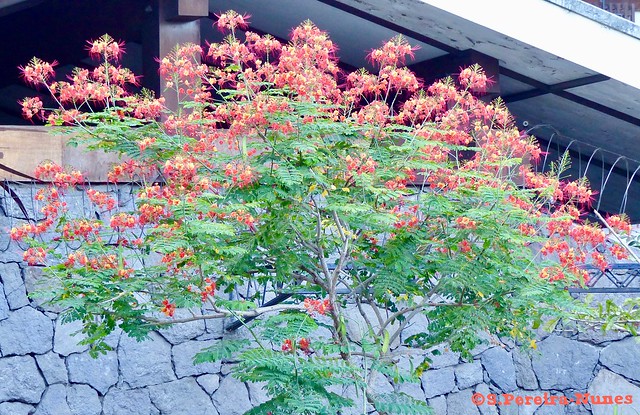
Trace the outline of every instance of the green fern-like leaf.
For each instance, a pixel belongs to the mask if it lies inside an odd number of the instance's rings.
[[[318,328],[317,323],[305,313],[295,312],[288,312],[279,314],[269,318],[262,322],[263,331],[262,336],[267,339],[277,344],[281,343],[286,339],[297,339],[307,337]]]
[[[205,234],[210,236],[214,236],[218,237],[223,236],[234,236],[235,234],[234,228],[226,224],[217,222],[201,221],[193,221],[190,225],[190,230],[195,233]]]
[[[231,358],[238,352],[244,349],[250,344],[249,340],[243,339],[236,340],[222,339],[214,345],[204,349],[194,356],[193,363],[197,364],[209,362],[214,362]]]
[[[289,188],[293,188],[301,184],[303,180],[303,176],[298,170],[291,166],[283,165],[278,168],[275,172],[276,177],[280,180],[283,185]]]
[[[391,393],[389,394],[383,394],[375,396],[374,406],[378,411],[386,413],[390,415],[431,415],[433,410],[423,402],[417,400],[403,393]]]

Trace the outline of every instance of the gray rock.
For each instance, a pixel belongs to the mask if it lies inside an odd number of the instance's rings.
[[[534,414],[535,415],[553,415],[566,414],[565,410],[561,410],[564,412],[559,412],[558,407],[559,406],[551,405],[543,405],[538,408]]]
[[[427,331],[428,321],[424,314],[420,313],[415,316],[404,328],[401,334],[401,340],[403,344],[406,344],[406,340],[410,337],[417,334],[422,333]]]
[[[34,406],[19,402],[4,402],[0,404],[0,415],[28,415],[33,414]]]
[[[621,376],[606,369],[601,369],[593,380],[587,392],[592,396],[588,399],[595,399],[595,397],[601,397],[610,396],[614,398],[621,395],[623,401],[628,400],[632,401],[633,405],[627,404],[621,404],[619,408],[619,415],[636,414],[637,405],[640,400],[640,388],[632,384]],[[591,405],[593,415],[611,415],[613,405],[609,404],[601,404],[597,405]]]
[[[220,385],[218,389],[212,396],[213,403],[220,414],[227,415],[241,415],[252,408],[246,385],[229,375],[221,379]],[[233,400],[228,399],[229,396],[234,396]]]
[[[452,352],[447,346],[441,346],[430,350],[432,351],[429,355],[432,361],[430,368],[437,369],[446,367],[453,366],[458,364],[460,360],[460,353],[456,352]],[[439,354],[433,354],[433,350],[438,350]]]
[[[401,383],[397,385],[398,391],[404,393],[413,398],[420,401],[425,401],[426,398],[423,390],[422,389],[421,382],[416,383],[410,382],[404,382],[406,383]]]
[[[67,371],[64,360],[60,356],[52,352],[50,352],[43,355],[39,355],[35,357],[39,368],[44,376],[47,383],[49,385],[57,383],[68,383],[68,378]]]
[[[459,389],[462,390],[476,385],[483,382],[483,370],[482,365],[479,361],[471,363],[467,363],[459,365],[454,368],[456,379],[457,384]]]
[[[517,389],[515,367],[510,353],[501,347],[495,347],[487,350],[481,355],[481,361],[491,380],[502,392],[510,392]]]
[[[474,405],[472,399],[473,391],[470,389],[466,389],[459,392],[449,394],[446,399],[447,403],[447,415],[480,415],[479,411],[478,406]]]
[[[500,403],[501,401],[500,412],[501,415],[533,415],[534,413],[541,405],[535,403],[533,398],[537,396],[544,396],[541,391],[532,392],[526,391],[515,391],[517,392],[501,394]],[[555,406],[556,412],[559,406]],[[528,401],[526,397],[530,397]],[[561,412],[564,409],[560,409]]]
[[[571,404],[565,407],[565,415],[593,415],[592,411],[586,407],[582,405],[579,405]],[[637,411],[636,412],[634,407],[634,409],[630,415],[635,415]],[[619,411],[617,415],[624,415],[624,412]]]
[[[266,390],[267,382],[247,382],[246,384],[251,404],[254,406],[257,406],[265,402],[266,402],[270,399]]]
[[[168,341],[173,345],[181,343],[185,341],[193,339],[205,333],[205,323],[202,319],[186,323],[175,324],[166,328],[159,330],[159,333]],[[174,316],[176,318],[182,318],[191,317],[192,313],[186,309],[177,309]],[[201,314],[199,309],[196,314]]]
[[[149,392],[152,403],[159,410],[162,415],[219,415],[219,411],[216,410],[209,397],[200,387],[193,378],[185,378],[171,382],[149,386]],[[232,405],[237,403],[237,390],[229,393],[226,397],[227,402]],[[231,413],[222,411],[221,413],[225,415],[231,415]]]
[[[62,323],[62,319],[58,318],[55,325],[55,327],[53,351],[63,356],[67,356],[73,353],[81,353],[89,349],[89,345],[78,345],[79,342],[84,339],[84,335],[81,333],[82,327],[81,321],[75,321],[67,323]]]
[[[23,203],[22,207],[17,204],[14,199],[4,192],[0,193],[3,197],[0,200],[0,207],[2,208],[3,218],[5,215],[14,219],[23,219],[28,220],[29,218],[36,219],[41,219],[44,217],[42,212],[40,211],[42,204],[34,200],[34,189],[28,184],[19,184],[14,182],[10,184],[12,190]],[[24,213],[21,209],[24,208],[28,216],[26,218]]]
[[[454,390],[456,386],[455,381],[454,369],[449,367],[448,368],[438,369],[430,369],[424,372],[421,377],[422,386],[425,393],[426,398],[430,399],[436,396],[446,394]]]
[[[627,339],[613,343],[601,350],[600,355],[600,362],[609,369],[614,372],[636,381],[640,381],[640,365],[635,363],[640,361],[640,343],[637,338],[632,337]]]
[[[73,354],[67,357],[67,363],[69,380],[74,383],[84,383],[89,385],[104,395],[110,387],[118,382],[118,358],[115,352],[111,351],[100,355],[96,358],[92,358],[87,352],[79,354]]]
[[[578,332],[578,340],[580,341],[587,342],[599,345],[606,342],[617,341],[630,336],[630,333],[611,330],[603,333],[600,329],[589,328],[585,328]]]
[[[341,408],[340,413],[342,415],[361,415],[364,413],[375,415],[376,413],[371,405],[367,403],[364,411],[363,408],[363,395],[361,390],[357,391],[353,385],[343,386],[345,385],[332,385],[326,389],[352,401],[352,406]]]
[[[73,415],[66,400],[66,386],[59,384],[51,385],[46,391],[41,401],[38,405],[34,414],[35,415]]]
[[[0,350],[3,355],[23,355],[31,353],[42,354],[52,349],[53,329],[52,321],[42,313],[30,307],[24,307],[11,313],[7,319],[0,321]]]
[[[472,354],[474,358],[478,358],[483,352],[495,346],[496,345],[488,341],[478,344],[472,351],[471,349],[471,354]]]
[[[0,402],[11,401],[19,401],[27,403],[38,403],[45,389],[45,383],[36,365],[34,358],[29,356],[10,357],[0,358]]]
[[[27,297],[21,270],[17,263],[0,263],[0,278],[4,287],[5,296],[10,307],[13,310],[23,307],[29,304],[29,300]]]
[[[380,325],[373,308],[367,304],[362,304],[362,309],[372,327],[369,326],[356,305],[350,303],[347,307],[343,315],[345,316],[347,332],[349,336],[353,341],[358,342],[367,337],[370,330],[378,330]],[[391,333],[395,332],[399,327],[399,324],[397,321],[386,328]],[[390,345],[391,349],[397,348],[400,344],[400,335]],[[387,314],[384,309],[378,307],[378,311],[384,319]]]
[[[496,405],[490,405],[486,403],[487,396],[493,393],[489,388],[489,387],[486,383],[482,383],[477,385],[475,389],[475,393],[481,394],[484,398],[485,402],[479,405],[478,404],[478,409],[482,415],[498,415],[498,411]]]
[[[68,386],[67,391],[67,402],[73,415],[100,415],[102,411],[102,405],[97,392],[88,385],[78,384]]]
[[[377,372],[373,372],[370,376],[369,383],[369,388],[374,392],[378,394],[382,394],[393,393],[394,391],[393,387],[389,381],[386,376],[381,373]]]
[[[172,356],[176,374],[179,379],[186,376],[195,376],[208,373],[219,373],[221,369],[221,363],[220,361],[209,363],[194,364],[193,361],[194,356],[205,348],[216,344],[218,340],[202,341],[193,340],[195,341],[188,341],[172,347]]]
[[[59,286],[59,282],[53,278],[44,274],[41,267],[26,267],[23,272],[26,291],[28,295],[38,294],[31,299],[32,305],[48,311],[59,313],[63,311],[62,306],[50,304],[51,296],[41,294],[50,291],[57,286]]]
[[[216,374],[206,374],[201,376],[197,377],[196,381],[209,395],[213,394],[218,388],[220,384],[220,376]]]
[[[512,356],[516,371],[516,382],[519,387],[528,390],[534,390],[538,389],[538,382],[532,367],[531,360],[528,354],[517,348],[512,351]]]
[[[104,415],[149,415],[154,412],[149,395],[148,389],[127,389],[113,388],[104,396],[103,403],[103,409]]]
[[[593,376],[599,353],[598,349],[588,344],[579,342],[555,335],[551,335],[543,341],[538,344],[539,354],[535,354],[532,358],[532,366],[539,382],[540,388],[544,390],[562,390],[566,389],[585,390]]]
[[[229,375],[232,371],[234,365],[232,364],[226,364],[226,363],[221,365],[221,369],[220,373],[222,377]]]
[[[439,396],[428,400],[428,404],[433,410],[433,415],[447,415],[447,399],[443,396]]]
[[[5,297],[4,292],[3,285],[4,284],[0,283],[0,320],[3,320],[9,317],[9,306]]]
[[[173,369],[171,359],[171,345],[159,335],[155,333],[150,333],[150,339],[140,342],[127,336],[121,336],[118,353],[120,361],[120,368],[123,380],[132,388],[158,384],[176,379]]]
[[[110,333],[103,339],[106,344],[114,350],[118,347],[121,335],[122,336],[126,336],[126,334],[124,334],[123,330],[119,328],[115,328],[115,330]]]

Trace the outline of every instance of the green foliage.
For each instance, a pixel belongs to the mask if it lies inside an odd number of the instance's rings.
[[[194,356],[194,364],[206,363],[207,362],[215,362],[230,359],[236,355],[240,351],[244,349],[250,345],[250,341],[242,339],[238,340],[222,339],[214,345],[206,348]]]
[[[380,412],[397,415],[432,415],[432,409],[430,408],[423,402],[418,401],[411,397],[403,393],[394,393],[392,394],[385,394],[377,395],[374,399],[374,407]]]

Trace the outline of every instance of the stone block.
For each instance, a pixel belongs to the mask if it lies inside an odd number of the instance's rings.
[[[89,345],[78,345],[79,342],[84,339],[84,335],[81,333],[82,327],[82,323],[79,321],[75,321],[66,323],[62,323],[62,318],[57,318],[55,325],[55,331],[54,336],[53,351],[63,356],[67,356],[73,353],[81,353],[89,349]]]
[[[13,401],[18,401],[26,403],[39,403],[45,388],[45,382],[40,373],[36,365],[34,358],[30,356],[16,356],[0,358],[0,402]]]
[[[422,387],[425,393],[425,397],[429,399],[433,398],[439,395],[450,393],[456,387],[454,369],[450,367],[440,369],[430,369],[424,372],[421,377]]]
[[[0,279],[4,287],[5,296],[10,307],[13,310],[23,307],[29,304],[29,300],[27,297],[21,270],[17,263],[0,263]]]
[[[49,386],[37,407],[34,415],[73,415],[67,401],[66,386],[59,384]]]
[[[34,406],[20,402],[4,402],[0,404],[0,415],[31,415],[34,411]]]
[[[178,378],[181,378],[187,376],[195,376],[208,373],[219,373],[221,369],[221,362],[194,364],[193,361],[194,356],[205,348],[212,346],[217,343],[217,340],[203,341],[196,341],[189,341],[176,345],[172,346],[172,355],[175,372]]]
[[[268,394],[266,390],[266,382],[247,382],[246,384],[251,404],[254,406],[257,406],[269,400]],[[374,390],[377,391],[374,384]]]
[[[42,354],[51,350],[53,342],[53,323],[47,316],[31,307],[24,307],[10,313],[7,319],[0,321],[0,350],[4,356],[11,355]]]
[[[176,379],[171,358],[171,345],[159,335],[156,333],[150,333],[150,339],[139,342],[134,339],[125,335],[121,336],[118,351],[122,380],[132,388],[158,384]]]
[[[245,384],[234,378],[230,375],[229,375],[221,379],[219,388],[212,396],[213,403],[220,414],[229,415],[242,415],[252,407],[247,388]],[[233,396],[235,399],[228,399],[229,396]]]
[[[2,283],[0,281],[0,321],[5,319],[8,318],[9,314],[9,306],[4,294],[4,288]]]
[[[478,409],[481,415],[498,415],[497,406],[493,405],[488,405],[486,402],[478,406]],[[485,382],[480,384],[475,387],[475,392],[480,394],[486,399],[487,395],[494,393]]]
[[[483,382],[483,368],[481,363],[478,360],[477,362],[469,363],[462,364],[454,367],[455,374],[458,387],[461,390],[471,387]]]
[[[516,378],[516,370],[510,353],[502,347],[496,347],[486,350],[481,356],[481,361],[483,366],[487,372],[490,379],[502,392],[510,392],[517,389]]]
[[[526,352],[517,348],[512,351],[512,356],[516,371],[516,382],[519,387],[528,390],[534,390],[538,389],[538,382],[534,371],[533,370],[530,356]]]
[[[220,376],[217,374],[205,374],[200,376],[196,378],[197,383],[210,395],[214,393],[218,388],[220,384]]]
[[[480,413],[477,405],[474,404],[472,400],[473,391],[470,389],[466,389],[459,392],[449,394],[446,399],[447,403],[447,415],[480,415]]]
[[[640,343],[638,338],[631,337],[624,340],[612,343],[600,351],[600,362],[610,370],[627,378],[640,382],[640,357]],[[634,364],[629,363],[634,362]]]
[[[504,404],[500,406],[500,415],[533,415],[541,405],[534,403],[533,398],[537,396],[543,396],[543,392],[539,391],[514,391],[513,393],[503,394],[500,400]],[[556,406],[556,411],[560,408],[560,412],[565,408]],[[527,401],[526,398],[528,395],[532,398]],[[522,399],[522,401],[518,402],[518,398]],[[531,404],[526,404],[528,402]]]
[[[59,383],[67,384],[68,380],[67,369],[63,358],[61,358],[58,354],[51,352],[45,354],[36,356],[37,363],[48,385]]]
[[[102,404],[96,391],[88,385],[80,384],[69,385],[67,389],[67,402],[71,411],[72,415],[101,415],[102,411]]]
[[[567,389],[580,390],[585,390],[593,377],[594,370],[599,358],[599,350],[594,346],[555,335],[551,335],[537,345],[539,353],[532,355],[532,366],[542,390],[563,390]]]
[[[232,415],[232,413],[223,411],[215,408],[209,396],[200,387],[193,378],[185,378],[176,381],[150,386],[148,387],[151,400],[154,406],[159,410],[162,415],[217,415],[221,414],[228,415]],[[237,404],[238,394],[238,390],[230,391],[226,396],[227,403],[232,406]]]
[[[433,415],[447,415],[447,400],[445,396],[439,396],[428,400],[428,405],[432,408],[433,412]]]
[[[146,415],[152,413],[152,404],[149,396],[149,392],[146,388],[142,389],[131,389],[111,388],[107,394],[103,397],[103,411],[104,415]]]
[[[168,341],[173,345],[181,343],[185,341],[193,339],[205,333],[205,322],[202,320],[197,320],[186,323],[175,324],[166,328],[159,330],[159,333]],[[192,313],[188,310],[184,309],[177,309],[174,318],[184,318],[191,317]],[[196,314],[201,314],[199,310],[197,310]]]
[[[70,382],[88,384],[99,392],[104,395],[111,386],[115,385],[118,381],[118,358],[115,352],[111,351],[93,358],[86,352],[79,354],[73,354],[67,357],[67,363],[69,378]]]
[[[640,388],[621,376],[604,368],[600,370],[591,383],[588,389],[589,397],[587,397],[591,404],[593,415],[612,415],[614,405],[605,400],[607,396],[615,400],[615,397],[620,396],[623,403],[618,406],[618,415],[629,415],[636,414],[640,400]],[[599,402],[599,404],[593,404],[593,402]],[[638,362],[633,361],[634,365]]]

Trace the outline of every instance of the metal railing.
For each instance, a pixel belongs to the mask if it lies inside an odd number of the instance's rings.
[[[601,8],[613,14],[615,14],[628,20],[635,22],[635,13],[636,7],[634,3],[624,2],[610,2],[605,0],[601,0],[597,5]]]
[[[594,266],[584,266],[589,274],[589,279],[587,283],[584,287],[574,288],[569,288],[569,292],[574,293],[640,293],[640,264],[635,262],[611,263],[604,271]]]

